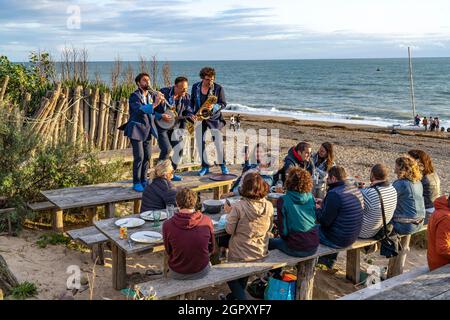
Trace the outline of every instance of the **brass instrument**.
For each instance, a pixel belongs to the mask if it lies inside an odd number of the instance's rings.
[[[199,120],[198,121],[208,120],[212,117],[213,113],[213,109],[214,105],[218,103],[218,97],[213,94],[214,90],[214,82],[212,81],[210,85],[210,89],[206,100],[199,109],[195,115]],[[193,135],[194,129],[195,124],[190,122],[187,123],[187,127],[189,134]]]

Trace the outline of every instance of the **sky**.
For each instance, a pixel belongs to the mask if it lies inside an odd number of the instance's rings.
[[[62,48],[71,46],[88,49],[90,61],[110,61],[119,56],[123,60],[137,60],[141,55],[147,57],[155,55],[161,60],[238,60],[283,59],[376,58],[407,57],[407,47],[412,46],[414,57],[450,57],[450,0],[228,0],[165,0],[121,0],[72,1],[56,0],[28,0],[14,1],[0,0],[0,55],[6,55],[13,61],[26,61],[31,51],[49,51],[57,61],[60,57]]]

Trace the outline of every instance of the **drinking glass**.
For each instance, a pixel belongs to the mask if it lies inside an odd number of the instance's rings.
[[[154,211],[153,212],[153,217],[154,221],[153,226],[156,227],[160,226],[161,211],[157,210],[156,210]]]
[[[175,206],[172,204],[170,204],[166,206],[167,217],[169,220],[172,216],[173,217],[175,210]]]

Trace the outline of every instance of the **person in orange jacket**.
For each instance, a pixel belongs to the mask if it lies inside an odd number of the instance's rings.
[[[434,203],[436,211],[431,215],[428,226],[428,245],[427,258],[430,271],[437,269],[445,265],[450,264],[450,198],[444,195],[436,199]]]

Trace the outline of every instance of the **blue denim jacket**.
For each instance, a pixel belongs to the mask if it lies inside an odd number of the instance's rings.
[[[396,209],[394,213],[394,220],[399,218],[418,219],[425,217],[425,210],[423,194],[423,190],[422,183],[419,181],[414,183],[406,179],[402,179],[400,180],[396,180],[393,185],[397,192],[397,205]]]

